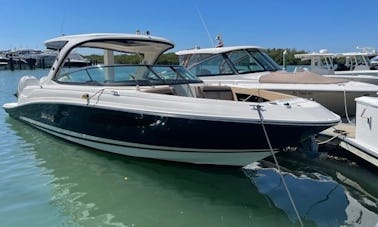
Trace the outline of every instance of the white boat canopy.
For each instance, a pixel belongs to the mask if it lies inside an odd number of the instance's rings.
[[[180,55],[199,54],[219,54],[237,50],[246,49],[259,49],[263,50],[264,49],[263,47],[255,46],[233,46],[231,47],[225,47],[209,48],[205,48],[201,49],[197,48],[179,51],[177,52],[175,52],[175,54],[180,56]]]
[[[103,33],[93,33],[91,34],[87,34],[64,36],[55,38],[45,41],[46,48],[59,51],[59,53],[46,81],[51,80],[57,74],[64,63],[64,60],[69,53],[74,49],[78,47],[93,48],[99,48],[107,50],[128,53],[136,53],[143,56],[142,64],[153,64],[162,53],[174,47],[174,43],[164,38],[147,35],[133,34]]]

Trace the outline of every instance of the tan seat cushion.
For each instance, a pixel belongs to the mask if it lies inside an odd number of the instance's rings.
[[[300,72],[292,73],[279,71],[277,72],[273,72],[269,74],[261,76],[259,79],[260,84],[261,83],[270,83],[301,84],[327,84],[342,83],[347,82],[347,80],[335,78],[330,78],[322,76],[318,74],[306,71],[304,72]]]

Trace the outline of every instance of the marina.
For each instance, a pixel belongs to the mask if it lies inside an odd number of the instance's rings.
[[[0,111],[1,142],[0,177],[6,187],[0,187],[2,202],[0,206],[1,214],[5,217],[3,226],[18,226],[32,223],[37,226],[66,225],[77,226],[108,225],[129,226],[134,225],[157,226],[178,225],[182,226],[205,225],[210,226],[251,225],[258,226],[275,225],[288,226],[299,225],[283,186],[276,180],[279,176],[271,157],[241,168],[229,168],[178,164],[127,157],[103,152],[70,143],[56,138],[11,118],[4,111]],[[278,152],[277,158],[305,226],[336,226],[348,224],[354,226],[374,226],[378,221],[378,197],[376,169],[362,165],[354,160],[330,155],[320,146],[318,153],[307,151]],[[14,101],[15,86],[23,75],[34,75],[38,78],[45,76],[49,70],[0,71],[0,85],[3,92],[0,98],[2,103]]]
[[[378,2],[371,0],[362,3],[330,1],[325,4],[317,1],[129,1],[115,0],[107,2],[96,0],[90,2],[68,0],[51,4],[37,1],[2,1],[2,22],[0,51],[0,226],[73,227],[245,227],[249,226],[318,227],[378,227],[378,30],[372,26],[378,23],[377,11]]]
[[[57,51],[48,50],[26,49],[22,49],[20,50],[14,50],[0,51],[0,70],[20,70],[41,68],[43,69],[50,68],[53,64],[58,54]],[[65,67],[78,67],[89,66],[93,63],[77,53],[71,53],[67,58],[66,62]]]
[[[153,65],[161,53],[173,47],[173,43],[163,38],[143,35],[103,33],[59,37],[45,41],[47,48],[60,51],[50,70],[12,71],[0,71],[4,91],[2,115],[5,139],[3,145],[5,149],[0,162],[3,180],[7,186],[4,190],[5,205],[0,207],[0,212],[8,216],[5,226],[22,225],[29,220],[40,226],[61,225],[105,225],[128,226],[146,225],[161,226],[173,225],[188,226],[199,225],[214,226],[246,225],[323,226],[372,226],[378,222],[378,191],[376,185],[377,154],[375,141],[377,130],[375,123],[378,115],[375,85],[366,84],[366,88],[375,91],[371,97],[350,96],[349,112],[354,114],[346,115],[348,123],[341,123],[341,118],[318,103],[289,94],[280,93],[266,85],[278,83],[282,87],[289,80],[307,88],[323,86],[318,92],[331,88],[339,92],[337,84],[349,82],[318,78],[313,74],[300,73],[289,79],[289,72],[284,72],[258,47],[230,47],[226,51],[255,51],[257,65],[264,59],[266,71],[272,71],[280,82],[265,82],[272,76],[257,73],[261,86],[254,86],[247,74],[237,70],[231,79],[219,77],[217,70],[207,81],[208,74],[199,75],[205,83],[181,66]],[[79,43],[85,47],[105,48],[103,65],[91,65],[77,68],[63,67],[68,62],[64,57],[77,48]],[[113,50],[141,54],[143,64],[115,64]],[[29,167],[8,171],[19,159],[26,159]],[[31,184],[23,174],[32,175],[31,189],[10,193],[23,184]],[[182,58],[210,51],[205,49],[179,53]],[[194,75],[207,59],[201,59],[202,63],[188,68]],[[8,205],[21,195],[22,199],[14,209]],[[356,82],[354,86],[364,90],[365,84]],[[51,219],[40,219],[47,211]],[[239,53],[240,59],[233,58],[236,63],[245,57]],[[16,182],[13,173],[22,176]],[[348,117],[355,117],[355,125]],[[21,221],[16,215],[25,215]],[[119,197],[126,202],[119,204]],[[27,207],[35,207],[32,213]],[[149,208],[140,206],[147,203]],[[201,214],[210,211],[206,216]]]

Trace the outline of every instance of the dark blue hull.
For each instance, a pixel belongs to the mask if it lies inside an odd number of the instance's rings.
[[[69,132],[116,141],[121,141],[134,144],[140,144],[167,149],[172,148],[179,148],[183,150],[189,149],[234,150],[260,150],[269,148],[263,132],[261,123],[257,121],[254,123],[249,123],[205,120],[186,118],[180,118],[169,115],[159,114],[154,115],[131,112],[122,112],[113,110],[96,108],[85,106],[80,106],[61,104],[47,104],[32,104],[6,109],[10,116],[30,123],[39,122],[38,128],[65,134],[75,137]],[[294,146],[303,139],[313,134],[323,130],[333,125],[292,125],[264,124],[269,135],[273,148],[283,148],[289,146]],[[64,129],[58,132],[56,129]],[[47,126],[53,126],[47,129]]]

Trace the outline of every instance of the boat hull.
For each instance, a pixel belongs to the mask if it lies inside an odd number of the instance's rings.
[[[331,84],[326,85],[310,84],[290,84],[268,83],[259,83],[251,81],[237,81],[212,78],[207,77],[207,78],[202,77],[207,85],[221,84],[251,89],[262,89],[276,92],[312,100],[322,105],[333,112],[342,117],[349,116],[355,116],[356,108],[355,99],[364,96],[368,96],[377,97],[378,87],[368,84],[356,82],[348,82],[347,86]]]
[[[338,91],[316,91],[306,90],[308,91],[300,90],[280,90],[278,89],[274,91],[283,93],[312,100],[317,102],[338,115],[343,117],[348,116],[355,116],[356,108],[355,99],[359,97],[368,96],[376,96],[376,92],[371,92],[357,91],[353,92],[349,91],[348,92]]]
[[[335,71],[334,73],[337,75],[363,75],[374,76],[378,76],[378,70],[357,70],[353,71]]]
[[[216,120],[207,120],[195,118],[184,118],[168,114],[145,114],[141,112],[123,111],[81,105],[43,103],[20,105],[15,103],[3,106],[10,116],[30,124],[46,132],[70,141],[101,150],[131,156],[192,163],[242,166],[271,155],[260,121],[252,122],[235,122]],[[284,125],[277,123],[266,123],[265,126],[269,135],[274,150],[295,145],[301,140],[330,126],[326,124],[312,125]]]
[[[329,78],[343,79],[351,81],[357,81],[371,84],[378,85],[378,75],[366,74],[337,74],[333,75],[322,75]]]

